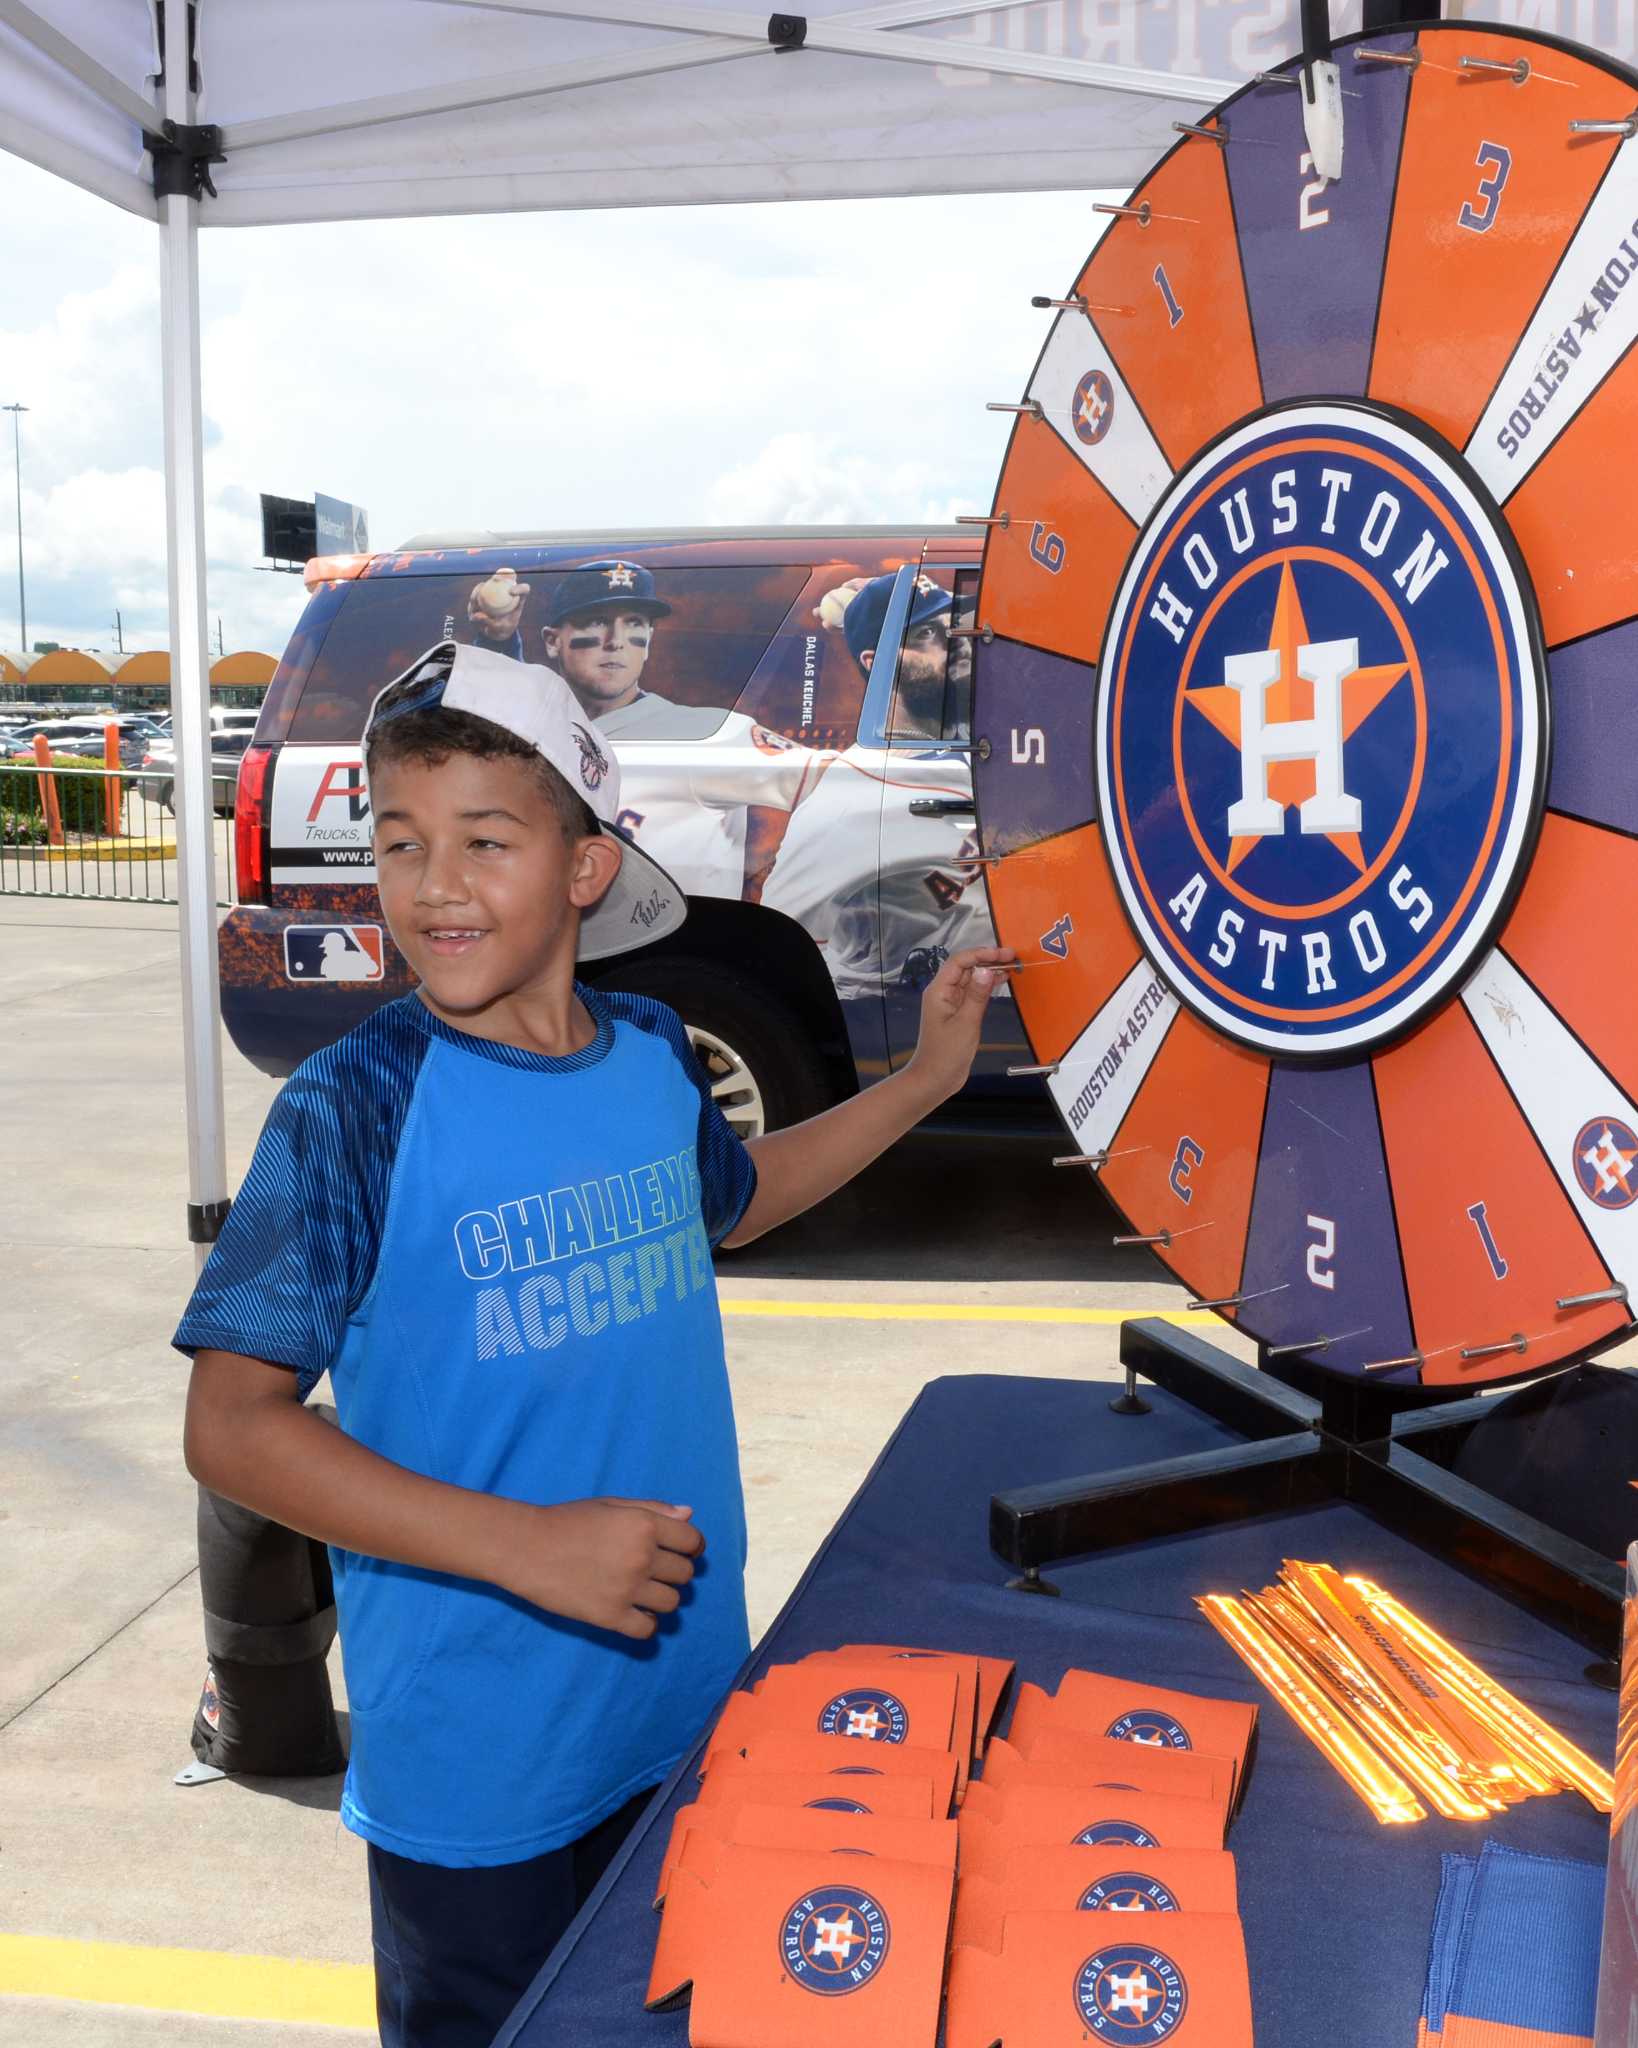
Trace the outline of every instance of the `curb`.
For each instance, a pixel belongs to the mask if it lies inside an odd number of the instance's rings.
[[[33,845],[0,847],[0,861],[29,859],[55,861],[85,860],[140,861],[164,860],[176,858],[176,841],[151,838],[134,839],[100,838],[66,846]]]

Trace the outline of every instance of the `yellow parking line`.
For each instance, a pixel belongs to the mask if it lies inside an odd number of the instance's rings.
[[[0,1934],[0,1995],[38,1996],[85,2003],[118,2005],[232,2019],[265,2020],[375,2030],[374,1978],[371,1968],[188,1949],[148,1947]]]
[[[801,1301],[797,1300],[723,1297],[719,1303],[723,1316],[865,1320],[957,1321],[1112,1326],[1138,1316],[1154,1317],[1180,1326],[1201,1326],[1218,1323],[1219,1318],[1211,1311],[1150,1308],[1090,1308],[927,1302]]]

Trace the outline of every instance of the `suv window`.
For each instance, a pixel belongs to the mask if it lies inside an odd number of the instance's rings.
[[[972,627],[979,574],[977,569],[946,570],[938,567],[924,575],[917,585],[940,584],[953,595],[950,608],[915,623],[914,607],[902,639],[888,728],[889,744],[939,741],[964,745],[970,738],[972,677],[972,640],[965,636],[950,639],[949,627]]]
[[[605,556],[600,592],[588,583],[588,567],[500,570],[479,575],[388,575],[363,579],[349,590],[309,674],[287,736],[293,742],[356,743],[373,696],[430,646],[445,638],[483,645],[558,669],[596,716],[610,716],[609,699],[628,709],[640,697],[644,713],[615,736],[646,740],[706,736],[728,715],[808,578],[802,566],[732,566],[653,570]],[[559,616],[561,604],[569,595],[596,601]]]

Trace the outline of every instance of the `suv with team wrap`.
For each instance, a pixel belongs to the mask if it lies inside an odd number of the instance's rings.
[[[901,1065],[914,1049],[921,989],[949,950],[993,940],[970,793],[970,644],[951,624],[970,621],[978,567],[960,530],[782,528],[771,532],[687,531],[668,535],[444,534],[419,537],[392,554],[322,559],[308,565],[309,602],[276,673],[239,777],[236,812],[239,899],[219,935],[224,1018],[237,1047],[267,1072],[283,1073],[412,984],[377,903],[360,740],[371,697],[430,645],[454,637],[558,670],[615,749],[622,769],[623,823],[688,892],[691,913],[673,938],[584,972],[603,985],[662,998],[682,1014],[728,1119],[745,1135],[797,1121]],[[1026,1055],[1009,994],[1000,990],[965,1104],[1042,1099],[1003,1073]]]

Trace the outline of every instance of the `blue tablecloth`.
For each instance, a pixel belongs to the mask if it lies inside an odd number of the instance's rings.
[[[987,1546],[991,1492],[1224,1445],[1233,1435],[1157,1389],[1144,1419],[1111,1415],[1109,1385],[984,1375],[937,1379],[924,1388],[741,1677],[849,1641],[899,1642],[1013,1657],[1020,1677],[1051,1688],[1074,1665],[1210,1695],[1258,1701],[1263,1711],[1253,1773],[1229,1842],[1237,1861],[1259,2048],[1410,2048],[1415,2034],[1443,1850],[1476,1852],[1485,1836],[1514,1847],[1603,1861],[1608,1824],[1574,1795],[1532,1800],[1473,1828],[1432,1818],[1411,1828],[1381,1827],[1196,1612],[1194,1595],[1266,1585],[1286,1557],[1323,1560],[1376,1577],[1603,1763],[1614,1755],[1615,1698],[1584,1681],[1589,1652],[1350,1505],[1274,1515],[1051,1568],[1059,1601],[1007,1592],[1007,1571]],[[687,2038],[686,2012],[648,2015],[642,2004],[657,1925],[649,1902],[675,1809],[691,1795],[697,1762],[689,1761],[661,1793],[497,2040],[497,2048],[680,2048]]]

